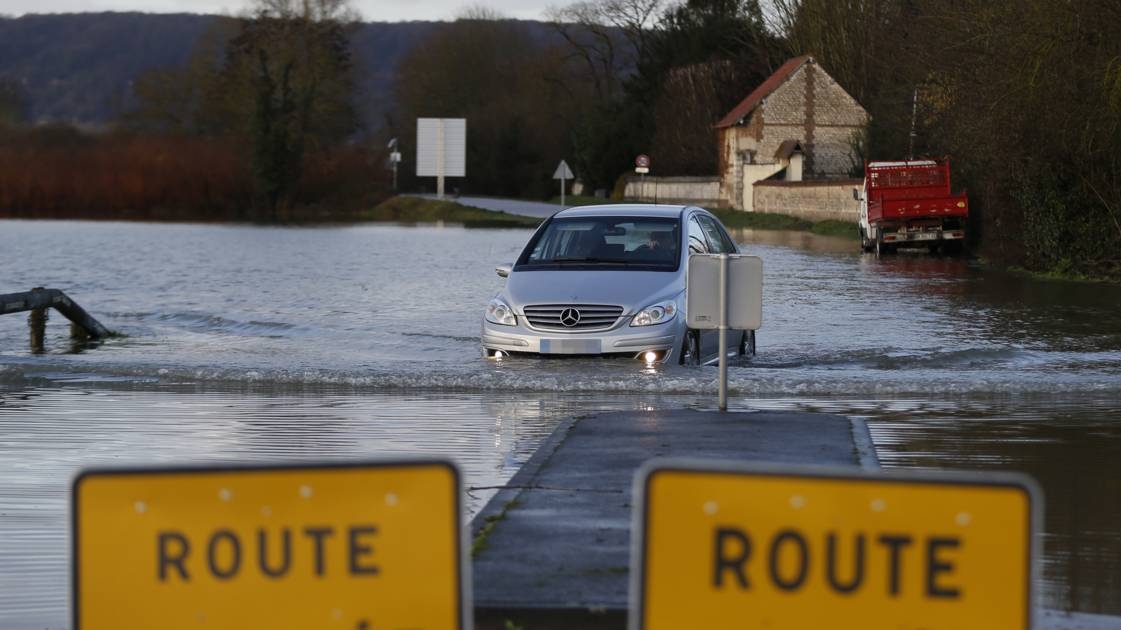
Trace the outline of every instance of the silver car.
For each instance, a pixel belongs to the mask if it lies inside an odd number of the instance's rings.
[[[716,359],[719,341],[716,331],[688,330],[685,316],[686,260],[691,253],[739,253],[736,245],[716,216],[698,207],[658,205],[605,205],[570,208],[556,213],[537,229],[516,262],[496,267],[497,275],[508,278],[505,287],[490,300],[483,318],[482,344],[486,356],[496,358],[518,354],[619,356],[654,362],[701,363]],[[728,346],[742,354],[754,350],[754,336],[741,331],[731,331]]]

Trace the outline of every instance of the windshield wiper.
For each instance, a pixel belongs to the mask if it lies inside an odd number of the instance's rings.
[[[613,259],[604,259],[593,257],[565,257],[563,258],[555,258],[550,261],[551,263],[560,264],[572,263],[583,264],[599,264],[626,265],[635,264],[631,261]]]

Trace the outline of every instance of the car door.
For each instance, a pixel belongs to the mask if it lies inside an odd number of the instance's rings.
[[[720,253],[711,251],[710,244],[700,221],[700,216],[697,212],[689,215],[687,231],[688,255],[699,254]],[[719,342],[716,330],[704,329],[699,331],[700,337],[699,349],[702,363],[708,361],[717,356]]]
[[[714,218],[706,214],[696,213],[693,217],[702,233],[708,253],[717,254],[725,253],[730,255],[738,253],[738,248],[734,242],[721,227]],[[717,330],[709,330],[702,333],[701,344],[702,357],[707,360],[719,356],[719,338]],[[727,348],[733,352],[737,347],[742,333],[738,331],[728,330],[727,335]]]

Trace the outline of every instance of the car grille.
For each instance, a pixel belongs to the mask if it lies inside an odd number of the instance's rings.
[[[583,332],[610,328],[622,314],[624,309],[620,306],[576,304],[548,304],[542,305],[525,306],[524,312],[530,328],[574,332]],[[578,321],[573,324],[573,312],[578,313]]]

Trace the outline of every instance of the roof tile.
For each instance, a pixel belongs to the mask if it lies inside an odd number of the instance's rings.
[[[734,125],[744,118],[761,103],[763,99],[767,97],[807,62],[812,62],[812,56],[805,55],[789,59],[776,71],[746,97],[718,122],[713,126],[716,128],[729,127]]]

